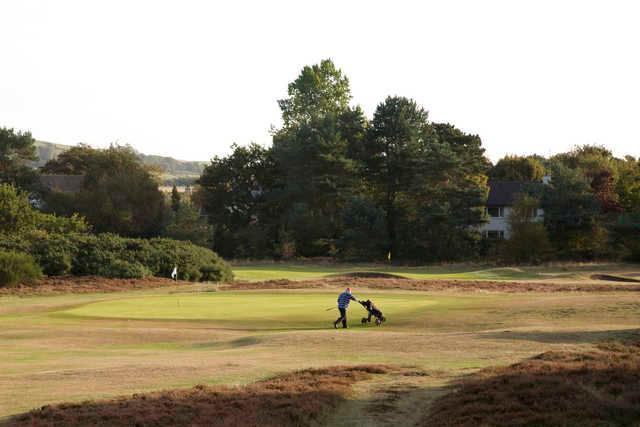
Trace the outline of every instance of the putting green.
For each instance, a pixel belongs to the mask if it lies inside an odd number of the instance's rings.
[[[336,307],[337,292],[314,293],[310,292],[244,292],[218,292],[212,293],[163,295],[98,302],[62,311],[65,315],[102,318],[165,320],[211,321],[222,327],[245,329],[307,329],[326,328],[338,315]],[[369,292],[365,297],[374,300],[394,326],[408,324],[422,313],[444,308],[439,306],[452,304],[449,298],[435,298],[431,296],[417,294],[379,293]],[[360,318],[366,315],[366,311],[360,304],[352,302],[348,311],[351,325],[358,323]],[[462,300],[458,304],[465,305]]]

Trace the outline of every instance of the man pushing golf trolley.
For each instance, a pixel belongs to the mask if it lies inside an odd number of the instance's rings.
[[[375,322],[376,326],[380,326],[386,319],[381,311],[375,306],[371,300],[360,301],[352,295],[351,288],[346,288],[346,290],[340,294],[337,301],[338,305],[338,309],[340,313],[340,317],[333,323],[334,328],[338,329],[338,324],[341,323],[343,328],[347,328],[347,311],[350,301],[355,301],[361,304],[368,312],[368,317],[363,317],[360,322],[364,325],[371,322],[372,317],[375,317]]]

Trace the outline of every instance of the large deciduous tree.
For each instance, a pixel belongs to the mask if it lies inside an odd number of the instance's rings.
[[[146,237],[158,235],[162,228],[164,213],[164,197],[158,187],[158,179],[153,171],[141,164],[135,152],[130,147],[112,146],[104,151],[86,146],[79,146],[62,153],[58,158],[47,163],[43,168],[44,173],[59,174],[73,174],[85,176],[83,187],[78,193],[62,197],[54,195],[47,200],[47,209],[57,213],[68,214],[77,212],[84,216],[97,232],[111,232],[127,236]]]
[[[492,180],[503,181],[513,181],[540,182],[545,174],[545,168],[541,161],[535,157],[525,157],[508,155],[499,160],[493,168],[489,171],[489,175]]]
[[[277,168],[270,151],[256,144],[252,144],[246,147],[232,145],[233,153],[226,157],[215,157],[205,169],[198,182],[200,188],[195,197],[207,215],[209,222],[214,227],[213,248],[226,257],[250,257],[270,255],[277,228],[278,214],[271,211],[277,209],[268,200],[276,189]]]

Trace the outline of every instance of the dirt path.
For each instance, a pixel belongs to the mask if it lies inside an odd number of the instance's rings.
[[[358,383],[353,386],[353,390],[347,402],[337,409],[327,422],[326,426],[350,427],[371,426],[376,427],[413,426],[423,419],[431,403],[446,392],[446,385],[451,378],[447,373],[435,371],[431,372],[405,368]]]

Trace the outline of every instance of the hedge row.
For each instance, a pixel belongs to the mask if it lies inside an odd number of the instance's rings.
[[[33,256],[46,275],[95,275],[119,278],[142,278],[148,276],[170,277],[173,267],[177,266],[179,279],[193,281],[225,281],[234,278],[229,265],[213,251],[187,242],[161,238],[147,239],[124,238],[113,234],[53,234],[37,231],[19,235],[10,235],[0,236],[0,250],[28,253]]]
[[[13,285],[17,283],[30,282],[40,278],[42,274],[40,267],[36,264],[35,260],[30,255],[22,253],[0,251],[0,287],[4,286]]]

